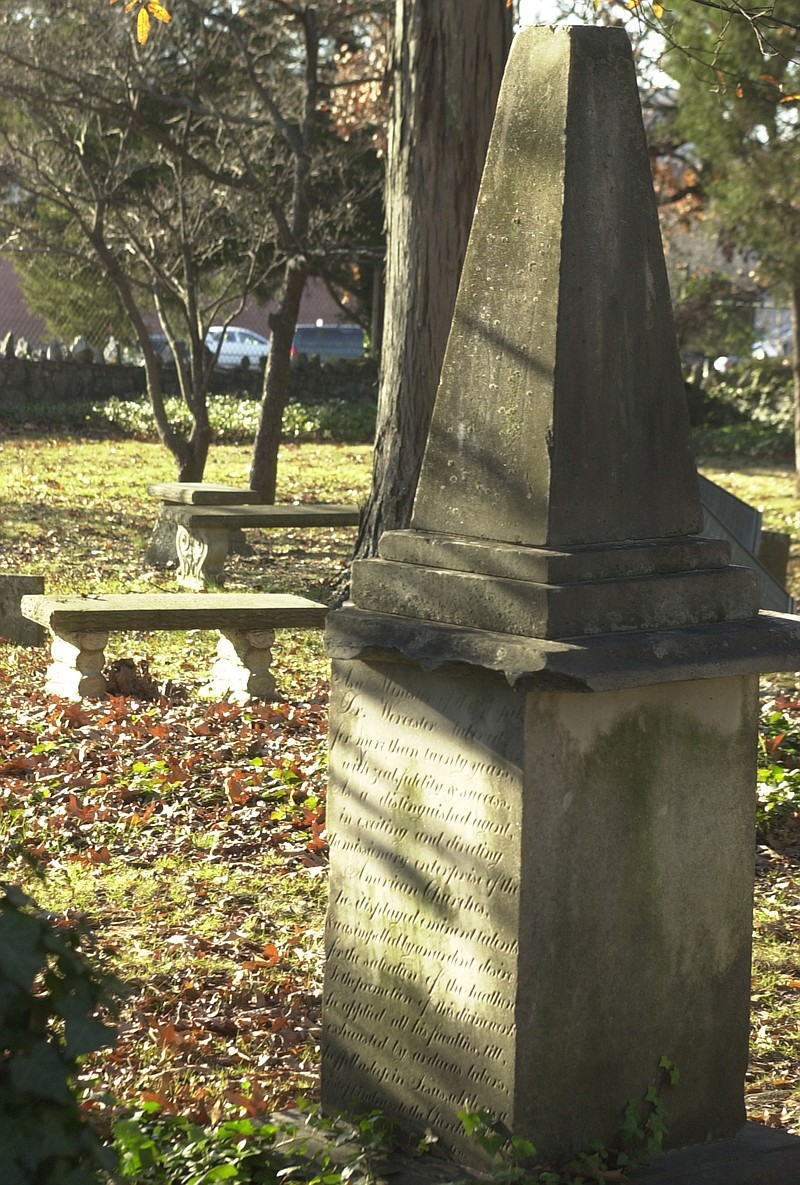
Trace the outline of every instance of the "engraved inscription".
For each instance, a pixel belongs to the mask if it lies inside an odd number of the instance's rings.
[[[488,695],[483,679],[422,674],[413,667],[356,662],[335,664],[332,687],[329,825],[331,836],[331,898],[327,930],[323,1098],[331,1105],[376,1105],[411,1126],[435,1122],[439,1129],[459,1131],[458,1112],[477,1085],[498,1115],[508,1114],[513,1091],[521,800],[521,703],[514,693]]]

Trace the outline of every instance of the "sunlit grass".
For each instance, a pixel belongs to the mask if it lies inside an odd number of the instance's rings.
[[[150,483],[175,479],[170,459],[162,445],[137,441],[78,440],[47,437],[14,437],[0,441],[0,565],[4,570],[44,576],[48,593],[153,592],[179,591],[173,573],[148,568],[143,556],[156,517],[157,503],[146,491]],[[253,555],[230,555],[225,568],[225,590],[296,593],[326,604],[347,563],[355,538],[355,528],[247,532]],[[367,497],[371,474],[371,449],[365,445],[285,444],[280,451],[279,501],[325,501],[360,505]],[[155,678],[199,687],[207,679],[215,655],[216,637],[214,631],[112,633],[106,653],[109,662],[124,657],[147,661]],[[328,674],[320,636],[314,632],[279,632],[275,650],[279,685],[285,693]],[[247,486],[250,455],[247,446],[217,445],[212,449],[206,475],[208,482]],[[19,669],[37,664],[20,655]]]

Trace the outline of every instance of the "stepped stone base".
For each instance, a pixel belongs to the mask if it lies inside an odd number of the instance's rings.
[[[760,605],[756,576],[749,569],[729,565],[730,548],[724,541],[693,536],[671,539],[565,548],[532,547],[412,530],[388,532],[381,538],[379,558],[356,561],[351,568],[352,601],[364,610],[540,639],[550,639],[638,630],[669,629],[691,623],[746,620],[755,616]]]

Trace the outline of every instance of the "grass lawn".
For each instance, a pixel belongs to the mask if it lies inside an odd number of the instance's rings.
[[[317,1085],[323,923],[326,897],[325,760],[327,665],[318,635],[284,631],[277,640],[275,662],[283,703],[238,707],[204,698],[200,690],[215,647],[211,634],[112,634],[109,658],[132,657],[171,691],[162,698],[68,705],[41,695],[47,653],[4,646],[0,652],[0,689],[6,708],[0,731],[0,847],[9,878],[25,885],[41,902],[66,917],[88,913],[128,988],[115,1052],[86,1061],[100,1119],[118,1106],[99,1098],[102,1089],[123,1103],[151,1100],[204,1123],[284,1106],[301,1094],[314,1098]],[[47,591],[175,590],[172,576],[144,569],[141,558],[156,512],[146,484],[174,477],[162,447],[139,441],[43,437],[22,433],[0,440],[0,570],[45,574]],[[800,852],[794,771],[800,764],[800,702],[790,680],[763,689],[771,722],[762,739],[761,764],[786,772],[788,790],[773,773],[772,814],[758,845],[752,1056],[747,1088],[750,1117],[800,1133],[800,962]],[[250,532],[253,555],[230,557],[226,569],[228,589],[291,591],[325,600],[347,562],[355,530]],[[281,456],[279,500],[362,501],[369,486],[371,454],[366,445],[285,445]],[[765,525],[793,534],[791,589],[800,598],[800,508],[789,469],[743,468],[709,457],[702,466],[709,477],[763,508]],[[248,449],[221,444],[213,449],[206,480],[246,485]],[[22,858],[35,856],[45,872],[40,882]]]

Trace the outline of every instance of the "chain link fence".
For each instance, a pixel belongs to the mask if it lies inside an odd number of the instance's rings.
[[[136,354],[134,336],[125,316],[113,308],[113,303],[99,294],[97,299],[83,299],[66,310],[57,305],[58,286],[54,283],[51,294],[47,292],[46,267],[42,268],[37,286],[38,299],[34,300],[26,293],[26,287],[9,257],[0,255],[0,341],[7,343],[7,349],[21,356],[42,356],[54,340],[62,351],[69,350],[78,339],[94,350],[104,352],[111,338],[126,347],[133,347],[132,354]],[[348,321],[347,313],[331,294],[323,281],[311,278],[307,283],[300,311],[299,324],[304,327],[336,326]],[[249,329],[265,336],[269,336],[269,315],[274,305],[260,305],[250,301],[235,322],[237,326]],[[157,331],[154,317],[152,330]]]

